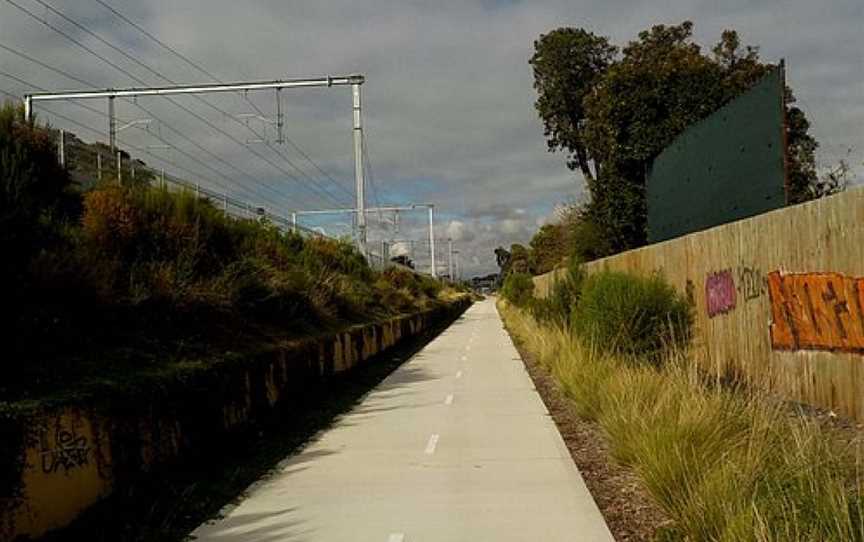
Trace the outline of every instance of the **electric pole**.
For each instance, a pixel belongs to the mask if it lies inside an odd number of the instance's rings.
[[[366,254],[366,240],[367,242],[365,207],[365,183],[362,158],[363,154],[362,150],[363,140],[361,108],[360,82],[352,83],[353,113],[353,135],[355,166],[355,184],[358,237],[357,241],[361,252],[365,258]]]
[[[453,245],[452,238],[447,238],[448,245],[448,277],[451,282],[454,281],[453,269]]]

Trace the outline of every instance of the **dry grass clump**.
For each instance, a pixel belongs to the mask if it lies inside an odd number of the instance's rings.
[[[500,307],[509,329],[549,369],[583,417],[596,421],[607,437],[615,459],[635,471],[652,497],[675,522],[674,527],[658,534],[658,539],[704,541],[864,541],[864,519],[857,451],[838,441],[830,430],[760,393],[706,386],[685,351],[667,352],[661,363],[644,363],[631,356],[625,357],[592,346],[559,327],[542,326],[525,313],[503,302]]]

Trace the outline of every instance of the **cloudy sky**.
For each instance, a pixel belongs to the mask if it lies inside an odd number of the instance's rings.
[[[582,26],[622,44],[649,25],[694,20],[699,43],[715,43],[724,27],[737,29],[746,43],[759,45],[764,60],[787,59],[788,79],[813,123],[823,166],[850,155],[860,171],[864,153],[864,5],[860,0],[725,0],[636,2],[617,0],[521,1],[508,0],[372,1],[101,0],[224,82],[362,73],[367,146],[374,182],[370,189],[370,204],[433,202],[438,212],[438,237],[452,236],[460,250],[465,274],[494,271],[494,246],[526,241],[558,203],[580,198],[583,180],[565,168],[563,155],[548,154],[533,104],[532,76],[528,62],[536,36],[560,26]],[[124,122],[152,119],[121,131],[121,142],[144,161],[276,211],[350,206],[353,173],[349,89],[342,88],[283,91],[286,133],[292,143],[277,145],[272,125],[248,116],[257,108],[270,118],[275,115],[274,93],[208,96],[209,105],[191,97],[176,98],[178,106],[158,97],[118,103],[117,112]],[[116,87],[213,81],[118,17],[97,0],[0,0],[0,90],[15,95],[38,88]],[[69,102],[38,108],[39,115],[89,141],[106,138],[105,102],[89,102],[95,112]],[[420,238],[423,213],[402,213],[398,234],[389,216],[373,217],[372,238]],[[349,232],[350,216],[335,216],[306,222],[336,235]],[[416,246],[418,261],[425,247]]]

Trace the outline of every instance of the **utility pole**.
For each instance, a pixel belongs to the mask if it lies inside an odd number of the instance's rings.
[[[452,238],[447,238],[448,245],[448,275],[450,282],[454,281],[453,269],[453,245]]]
[[[61,167],[66,168],[65,138],[65,130],[60,128],[59,135],[59,160]]]
[[[353,135],[355,166],[355,185],[357,217],[358,238],[357,240],[362,255],[366,256],[366,234],[365,184],[362,155],[363,135],[362,128],[361,105],[360,82],[352,83],[353,113]]]
[[[108,99],[109,131],[109,144],[112,154],[116,149],[116,137],[117,129],[115,113],[115,109],[114,96],[109,96]]]
[[[276,104],[277,114],[276,118],[277,130],[277,137],[276,144],[284,144],[283,129],[284,126],[282,109],[281,102],[281,91],[280,87],[275,89],[276,97]]]
[[[455,261],[455,270],[456,278],[455,282],[461,279],[461,265],[460,254],[461,254],[459,250],[453,250],[453,254],[456,256]]]
[[[434,223],[434,204],[429,204],[428,212],[429,216],[429,238],[430,244],[431,266],[431,275],[433,278],[437,278],[436,255],[435,246]]]

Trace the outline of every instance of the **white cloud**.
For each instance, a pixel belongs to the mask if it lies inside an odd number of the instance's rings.
[[[864,6],[859,0],[830,0],[820,3],[789,0],[781,7],[769,0],[710,2],[671,0],[658,9],[657,2],[612,0],[506,2],[472,1],[321,0],[301,2],[210,0],[111,0],[111,4],[226,81],[361,72],[368,77],[362,91],[369,148],[380,202],[432,201],[449,221],[439,223],[439,234],[457,238],[469,274],[495,270],[493,248],[526,241],[555,204],[579,196],[582,180],[564,167],[563,156],[548,153],[533,105],[535,97],[528,60],[536,36],[561,25],[585,26],[622,44],[651,24],[695,20],[698,40],[707,45],[717,40],[723,27],[738,28],[745,43],[761,45],[764,59],[787,59],[789,80],[822,145],[820,159],[828,164],[849,145],[864,153],[862,65]],[[265,146],[239,146],[163,100],[142,99],[140,103],[229,164],[219,163],[163,126],[162,136],[210,167],[222,171],[227,180],[175,151],[164,156],[197,172],[214,187],[229,186],[247,198],[285,209],[350,205],[353,169],[348,91],[334,88],[283,93],[287,134],[343,186],[328,188],[335,202],[298,187],[293,167]],[[0,41],[101,87],[130,85],[134,82],[4,3],[0,3]],[[89,0],[52,3],[175,81],[200,82],[206,79]],[[55,90],[81,85],[0,50],[0,69]],[[164,82],[27,0],[19,1],[152,85]],[[244,143],[250,133],[195,100],[182,98],[183,103]],[[68,103],[49,108],[104,131],[106,119]],[[248,112],[251,107],[233,95],[213,96],[211,102],[233,114]],[[142,147],[158,142],[144,131],[131,129],[122,132],[120,141]],[[400,235],[425,239],[422,218],[405,216]],[[330,184],[288,145],[279,150],[322,184]],[[263,111],[273,113],[272,94],[256,94],[252,99]],[[94,137],[43,111],[41,116],[90,140]],[[118,103],[119,114],[128,119],[144,115],[129,104]],[[26,87],[0,76],[0,89],[21,93]],[[393,228],[378,228],[371,234],[393,236]]]

